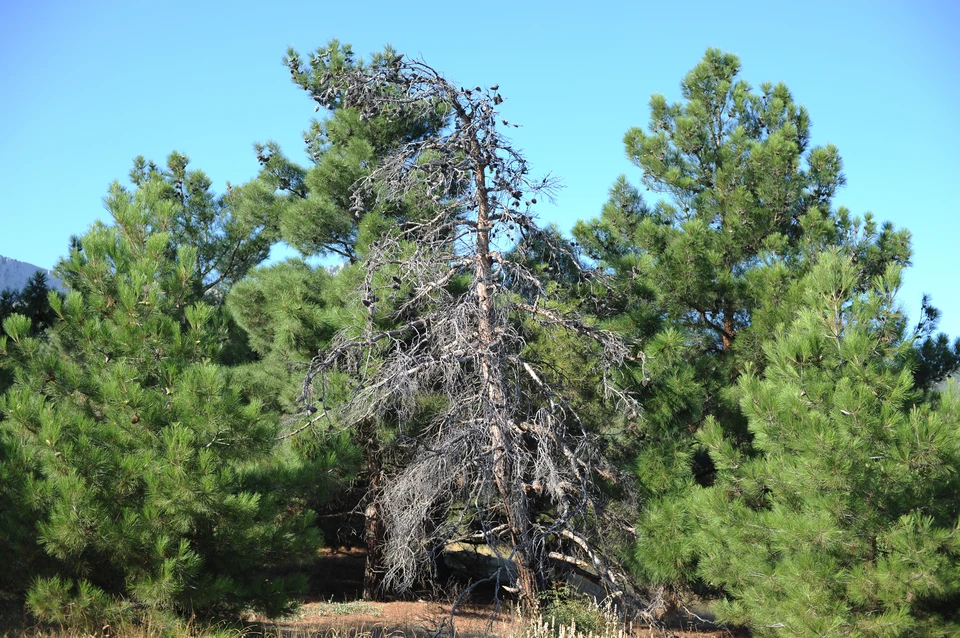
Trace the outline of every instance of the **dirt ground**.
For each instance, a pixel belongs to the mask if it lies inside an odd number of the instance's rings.
[[[289,638],[311,638],[320,637],[341,638],[364,637],[374,638],[427,637],[439,634],[450,635],[451,626],[459,637],[523,635],[532,638],[558,634],[545,628],[540,632],[520,631],[525,623],[507,604],[498,609],[478,597],[459,606],[454,617],[449,614],[456,591],[435,592],[420,599],[370,604],[361,600],[363,571],[365,557],[362,550],[340,549],[322,553],[310,578],[311,595],[295,616],[277,620],[253,617],[249,619],[262,629],[265,635]],[[665,628],[627,627],[617,632],[624,638],[731,638],[744,635],[709,627],[697,629],[688,623]]]
[[[291,638],[311,638],[325,636],[347,637],[424,638],[436,635],[441,629],[446,636],[451,626],[450,605],[424,601],[403,601],[383,603],[364,603],[357,605],[316,602],[305,604],[296,617],[263,624],[266,633]],[[451,623],[456,635],[463,637],[529,635],[521,631],[521,620],[508,609],[491,618],[492,607],[471,604],[465,607],[461,606]],[[732,638],[742,635],[714,629],[651,628],[638,626],[625,628],[620,635],[624,638]],[[544,632],[541,636],[555,634]]]

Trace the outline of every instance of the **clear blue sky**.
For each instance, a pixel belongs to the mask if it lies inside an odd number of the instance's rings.
[[[836,143],[844,158],[848,184],[835,199],[858,214],[868,211],[913,231],[915,256],[902,297],[913,315],[923,291],[944,311],[943,330],[960,335],[960,296],[955,293],[960,230],[957,190],[960,182],[960,4],[954,0],[762,2],[527,1],[493,2],[180,2],[38,2],[2,2],[0,21],[0,254],[50,268],[65,251],[68,239],[105,214],[101,201],[111,180],[125,179],[135,155],[162,161],[174,149],[185,153],[223,189],[226,182],[241,183],[257,173],[252,143],[276,139],[294,159],[304,159],[300,134],[313,114],[312,102],[290,82],[280,60],[289,44],[308,52],[335,36],[365,55],[389,43],[407,55],[419,56],[461,84],[501,85],[503,116],[524,126],[513,133],[538,172],[557,174],[567,183],[555,204],[540,213],[563,228],[598,213],[612,181],[622,172],[636,180],[640,172],[625,160],[621,137],[630,126],[647,125],[649,96],[656,91],[677,100],[679,81],[710,45],[740,55],[748,82],[784,81],[812,114],[814,143]]]

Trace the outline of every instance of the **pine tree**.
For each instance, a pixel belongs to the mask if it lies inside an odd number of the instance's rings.
[[[936,332],[941,314],[939,310],[932,305],[929,295],[924,295],[921,306],[921,318],[914,331],[915,339],[915,351],[914,378],[916,387],[921,390],[942,389],[944,381],[960,369],[960,337],[951,342],[947,334]]]
[[[14,313],[16,308],[19,297],[18,291],[7,288],[1,291],[0,292],[0,319],[4,319]]]
[[[0,327],[9,316],[17,312],[17,308],[19,304],[19,294],[17,290],[5,289],[0,292]],[[7,362],[0,358],[0,393],[4,392],[12,382],[12,375]]]
[[[296,411],[293,404],[302,391],[303,370],[298,366],[306,364],[343,327],[364,322],[356,291],[363,277],[355,265],[395,220],[408,214],[408,205],[369,198],[362,211],[354,206],[355,184],[369,176],[390,152],[436,132],[445,119],[441,110],[392,109],[385,115],[364,114],[348,105],[335,101],[323,103],[327,117],[313,120],[302,136],[311,165],[304,167],[289,160],[275,142],[256,144],[257,159],[263,167],[257,179],[231,190],[231,200],[241,216],[267,220],[279,229],[282,239],[306,258],[343,261],[334,278],[325,269],[295,260],[258,269],[227,298],[233,316],[247,331],[260,360],[242,369],[245,387],[262,397],[267,389],[288,420]],[[376,504],[384,483],[385,446],[396,432],[395,423],[369,422],[360,427],[339,430],[350,434],[348,447],[341,434],[333,436],[314,428],[291,428],[294,444],[309,456],[327,454],[326,445],[334,445],[346,476],[354,476],[356,484],[329,505],[364,512],[363,540],[368,553],[363,597],[368,600],[379,599],[386,593],[382,583],[385,569],[379,556],[386,532]],[[351,47],[334,40],[310,54],[310,66],[291,74],[292,81],[317,101],[316,112],[321,108],[314,91],[324,77],[376,65],[395,54],[389,47],[366,62],[354,55]],[[347,385],[327,391],[328,400],[347,392]],[[359,468],[353,465],[358,453],[363,459]]]
[[[218,364],[227,343],[222,311],[204,299],[198,246],[173,240],[185,224],[162,176],[145,177],[133,194],[115,184],[107,200],[113,224],[96,223],[58,267],[70,290],[65,299],[49,297],[58,319],[45,340],[30,336],[28,319],[15,315],[6,320],[0,350],[15,360],[15,384],[0,401],[2,440],[10,455],[3,469],[21,478],[17,501],[35,541],[22,560],[35,559],[44,569],[20,574],[22,588],[29,587],[28,604],[38,619],[77,626],[129,612],[189,614],[225,613],[248,607],[278,613],[288,608],[303,579],[277,576],[269,570],[308,558],[319,542],[310,514],[291,499],[285,481],[299,470],[297,461],[277,445],[278,426],[257,401],[247,401],[233,385],[230,370]]]
[[[48,285],[46,274],[42,271],[38,270],[27,282],[19,296],[21,307],[17,309],[19,313],[24,315],[31,319],[33,334],[41,332],[50,326],[55,319],[48,297],[51,290]]]
[[[35,335],[40,333],[51,325],[55,317],[48,300],[51,290],[48,285],[46,273],[38,269],[29,279],[21,291],[6,289],[0,292],[0,325],[9,316],[15,313],[25,316],[31,321],[31,333]]]
[[[735,56],[711,49],[681,83],[682,103],[669,104],[661,94],[652,96],[649,130],[631,129],[624,138],[628,156],[642,171],[642,184],[664,198],[649,206],[637,188],[620,176],[599,219],[577,225],[574,233],[586,251],[616,275],[620,291],[598,313],[642,344],[648,374],[636,374],[633,383],[645,411],[637,422],[636,463],[640,497],[646,504],[639,528],[637,555],[641,576],[649,582],[695,584],[697,554],[690,538],[692,524],[685,500],[696,486],[710,484],[717,468],[693,436],[710,418],[746,451],[752,438],[731,388],[746,367],[763,370],[762,344],[779,325],[790,320],[802,297],[795,285],[830,247],[839,247],[857,263],[861,288],[892,263],[907,264],[909,259],[909,233],[876,223],[870,215],[857,220],[845,208],[833,209],[831,199],[844,180],[840,155],[834,146],[812,147],[809,115],[783,84],[762,84],[758,92],[739,77],[740,63]]]
[[[344,303],[354,285],[352,279],[319,267],[311,266],[301,260],[292,259],[253,270],[232,288],[226,300],[227,309],[249,341],[249,346],[257,356],[257,360],[231,368],[236,381],[246,396],[260,400],[265,408],[280,418],[282,439],[287,440],[307,468],[312,468],[300,485],[302,498],[316,511],[329,514],[338,505],[347,510],[355,509],[357,501],[344,503],[353,493],[348,487],[356,481],[361,464],[361,450],[348,433],[331,433],[313,428],[299,430],[298,416],[302,408],[298,403],[302,388],[303,374],[317,349],[330,342],[335,334],[345,326],[362,320],[356,309]]]
[[[196,271],[196,284],[204,292],[217,289],[221,299],[233,283],[243,277],[248,270],[264,261],[268,257],[271,246],[279,239],[276,220],[271,217],[268,209],[253,206],[232,192],[232,187],[228,185],[228,193],[218,196],[211,191],[212,181],[201,169],[189,169],[189,157],[174,150],[168,157],[165,169],[139,155],[135,160],[129,177],[135,187],[142,187],[149,181],[154,182],[159,191],[158,197],[175,205],[178,211],[172,218],[169,230],[173,242],[177,245],[192,245],[197,248]]]
[[[258,178],[237,191],[237,199],[248,216],[265,216],[277,225],[284,241],[305,257],[327,257],[355,263],[367,244],[376,240],[383,224],[380,220],[404,215],[404,205],[369,198],[361,211],[354,204],[355,184],[370,175],[386,155],[400,147],[436,133],[447,119],[443,109],[391,108],[384,114],[365,113],[339,101],[323,102],[316,93],[325,77],[370,68],[397,54],[389,46],[366,61],[357,57],[350,46],[334,39],[309,55],[310,64],[291,69],[291,80],[316,102],[315,112],[323,109],[327,117],[312,120],[303,137],[306,153],[312,160],[312,166],[304,167],[289,160],[275,142],[256,144],[257,159],[263,168]]]
[[[359,299],[366,321],[343,331],[312,363],[304,394],[308,425],[326,420],[363,430],[387,422],[400,430],[408,460],[393,473],[376,503],[388,525],[384,551],[388,582],[407,589],[448,538],[472,531],[517,566],[517,584],[523,605],[536,606],[548,561],[583,553],[598,566],[604,563],[578,525],[581,515],[593,514],[596,449],[568,391],[536,353],[543,344],[527,349],[530,334],[576,342],[596,365],[591,369],[616,401],[631,402],[610,383],[614,368],[632,354],[619,338],[582,320],[557,281],[569,266],[583,283],[600,274],[585,272],[569,245],[534,222],[536,199],[551,191],[551,180],[528,177],[528,164],[497,128],[498,88],[457,88],[426,64],[394,54],[379,56],[373,63],[329,70],[323,56],[312,56],[308,67],[294,51],[287,58],[294,80],[304,82],[320,105],[355,110],[361,122],[447,114],[451,125],[390,150],[369,174],[351,183],[349,209],[359,223]],[[353,384],[347,402],[329,401],[328,389],[346,375]]]
[[[22,575],[39,573],[42,564],[35,553],[33,533],[29,524],[34,512],[17,498],[26,488],[26,477],[18,471],[19,462],[15,460],[19,453],[15,445],[0,436],[0,531],[0,555],[12,557],[12,561],[0,576],[0,606],[5,605],[4,599],[16,600],[23,585]],[[20,291],[6,290],[0,292],[0,328],[8,317],[17,314],[26,319],[30,335],[42,339],[42,333],[54,323],[55,315],[48,299],[50,294],[59,295],[56,291],[48,290],[46,273],[38,270]],[[0,396],[12,385],[14,379],[12,362],[0,356]],[[0,422],[4,417],[0,411]]]
[[[296,401],[302,379],[302,370],[289,373],[288,368],[307,363],[315,354],[318,347],[329,342],[344,325],[361,319],[355,309],[345,308],[344,299],[352,292],[350,282],[331,273],[325,268],[312,266],[301,260],[293,259],[255,269],[234,286],[226,300],[227,308],[246,334],[250,347],[258,356],[258,361],[242,368],[250,378],[245,387],[276,412],[290,414],[299,410]]]
[[[905,320],[895,300],[901,270],[891,267],[862,290],[854,260],[835,251],[826,255],[798,285],[803,297],[802,310],[764,346],[765,371],[747,370],[736,387],[752,438],[752,454],[747,454],[725,436],[722,428],[712,419],[699,435],[718,469],[714,485],[696,492],[692,499],[699,555],[698,572],[707,583],[722,588],[726,598],[718,610],[721,620],[748,626],[756,636],[881,636],[955,635],[960,629],[960,538],[958,534],[960,474],[960,401],[954,391],[943,395],[935,407],[919,401],[910,370],[912,343],[905,335]]]

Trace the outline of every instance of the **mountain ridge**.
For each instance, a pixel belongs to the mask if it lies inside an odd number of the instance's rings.
[[[56,278],[51,270],[11,258],[0,255],[0,291],[10,289],[16,291],[23,289],[29,279],[38,271],[44,272],[47,276],[47,286],[62,291],[66,290],[63,282]]]

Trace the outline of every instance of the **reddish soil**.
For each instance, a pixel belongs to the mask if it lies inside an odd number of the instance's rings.
[[[506,636],[519,632],[522,622],[513,609],[504,604],[496,614],[493,605],[476,600],[461,604],[454,618],[450,618],[451,600],[441,602],[422,600],[367,603],[361,601],[364,554],[361,550],[323,550],[311,576],[311,596],[294,617],[277,620],[250,618],[269,635],[297,638],[329,637],[334,638],[405,638],[436,636],[441,629],[444,635],[450,636],[451,621],[457,637]],[[632,627],[620,634],[625,638],[730,638],[741,635],[712,628],[699,630],[689,627],[662,628]],[[439,592],[434,598],[452,598],[452,592]]]

